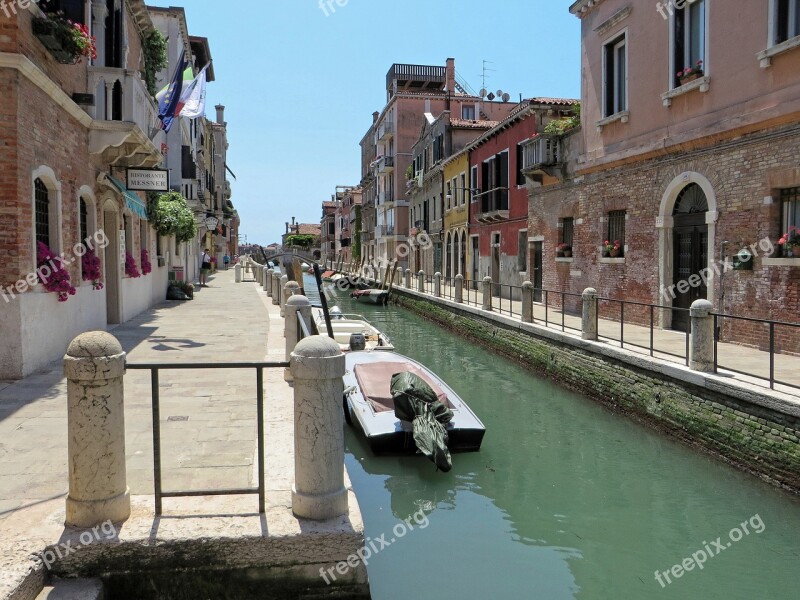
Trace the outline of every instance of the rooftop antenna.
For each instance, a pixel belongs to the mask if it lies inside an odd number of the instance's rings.
[[[487,73],[496,71],[495,69],[487,68],[487,64],[494,64],[493,61],[482,60],[482,75],[481,73],[482,82],[481,97],[487,96],[486,89],[487,91],[486,84],[488,76]]]

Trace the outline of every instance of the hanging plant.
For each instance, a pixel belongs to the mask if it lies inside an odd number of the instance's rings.
[[[48,246],[41,242],[37,242],[37,275],[40,282],[48,292],[57,293],[59,302],[66,302],[68,297],[76,294],[76,289],[71,285],[69,272],[66,269],[62,260],[56,256]]]
[[[103,289],[102,276],[102,268],[100,258],[95,254],[94,249],[86,248],[86,252],[82,258],[82,277],[84,281],[91,281],[94,290],[99,290]]]
[[[154,30],[145,36],[143,43],[144,66],[143,71],[143,78],[148,91],[154,98],[157,94],[156,81],[157,74],[163,70],[168,66],[167,47],[167,40],[160,31]]]
[[[152,272],[152,266],[149,260],[149,255],[147,249],[141,249],[141,257],[140,263],[141,261],[142,274],[146,276]]]
[[[125,269],[125,274],[132,278],[137,278],[142,277],[137,267],[135,260],[131,254],[126,252]]]
[[[197,227],[194,216],[185,199],[177,192],[170,192],[165,194],[161,194],[155,201],[151,201],[149,208],[150,212],[149,219],[156,231],[163,236],[175,236],[178,243],[188,242],[197,235]]]

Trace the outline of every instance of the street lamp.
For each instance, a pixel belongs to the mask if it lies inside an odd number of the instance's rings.
[[[470,193],[471,196],[474,193],[479,193],[481,189],[475,188],[462,188],[458,187],[456,188],[451,188],[452,191],[465,191]],[[452,201],[453,197],[452,193],[445,195],[447,202]]]

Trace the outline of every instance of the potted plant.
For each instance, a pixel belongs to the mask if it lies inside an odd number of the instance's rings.
[[[791,256],[794,257],[800,257],[800,230],[795,226],[790,226],[788,231],[779,239],[778,243],[783,249],[783,255],[787,257]]]
[[[614,258],[621,257],[623,252],[620,241],[616,240],[612,243],[607,239],[604,243],[604,256]]]
[[[566,243],[562,243],[557,246],[556,253],[556,257],[562,257],[567,258],[572,257],[572,247]]]
[[[133,278],[137,278],[141,277],[141,273],[140,273],[136,264],[135,260],[131,254],[126,252],[125,265],[125,273],[128,277]]]
[[[704,75],[703,64],[703,60],[698,60],[694,67],[688,67],[676,73],[681,85],[685,85],[703,76]]]
[[[32,25],[32,31],[58,62],[65,64],[76,64],[84,58],[91,59],[97,59],[96,40],[90,34],[88,26],[79,23],[75,23],[65,18],[62,13],[50,13],[47,17],[34,19]]]

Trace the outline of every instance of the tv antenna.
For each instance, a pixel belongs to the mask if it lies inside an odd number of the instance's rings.
[[[482,60],[482,75],[481,73],[482,82],[481,97],[485,97],[488,95],[486,85],[487,79],[491,76],[487,75],[490,72],[495,72],[495,69],[487,68],[487,65],[494,64],[493,61]]]

